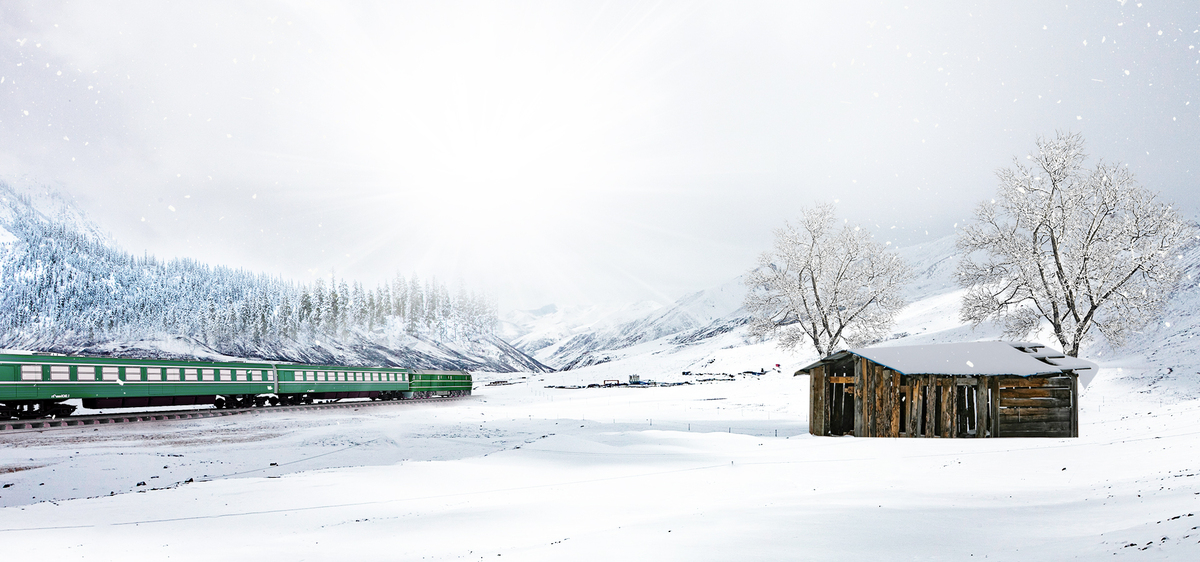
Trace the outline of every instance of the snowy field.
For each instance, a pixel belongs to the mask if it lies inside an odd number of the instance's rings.
[[[242,417],[0,435],[1,534],[7,551],[53,560],[200,560],[227,559],[306,560],[811,560],[974,559],[1025,560],[1200,559],[1200,400],[1160,401],[1159,395],[1137,392],[1130,366],[1104,369],[1082,396],[1080,439],[923,440],[818,438],[806,434],[807,379],[778,372],[739,380],[657,388],[545,389],[545,385],[613,376],[597,367],[565,375],[481,375],[480,383],[504,377],[517,384],[481,387],[473,398],[443,403],[407,403],[339,411],[271,413]]]

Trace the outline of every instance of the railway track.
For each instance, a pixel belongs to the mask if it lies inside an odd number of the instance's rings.
[[[209,408],[189,410],[126,412],[107,414],[28,420],[0,420],[0,433],[7,434],[34,432],[41,432],[53,429],[66,429],[90,426],[199,419],[254,414],[329,409],[338,409],[411,404],[425,404],[458,401],[472,397],[468,395],[462,396],[413,400],[388,400],[353,402],[333,402],[312,404],[224,409]]]

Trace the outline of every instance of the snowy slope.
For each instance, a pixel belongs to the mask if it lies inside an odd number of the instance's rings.
[[[745,323],[745,316],[741,309],[745,289],[740,276],[722,285],[685,296],[669,306],[656,309],[639,318],[621,323],[584,331],[575,330],[567,337],[542,345],[535,355],[540,361],[559,369],[572,369],[606,362],[618,355],[627,355],[630,349],[640,345],[674,337],[674,345],[682,345],[726,333]]]
[[[77,353],[128,357],[191,358],[239,358],[324,364],[399,366],[417,368],[505,371],[544,371],[549,369],[495,335],[454,326],[413,326],[392,315],[367,323],[366,299],[352,295],[342,282],[341,322],[321,329],[302,329],[294,321],[303,303],[292,286],[283,281],[248,272],[200,264],[187,260],[160,261],[125,253],[59,193],[31,183],[13,184],[0,181],[0,323],[0,347],[62,353]],[[352,324],[343,320],[353,313],[358,320]],[[283,301],[269,300],[283,294]]]
[[[606,330],[625,323],[639,319],[663,307],[652,300],[625,305],[557,306],[552,304],[535,310],[519,310],[506,313],[500,327],[499,334],[519,349],[532,355],[556,342],[569,338],[576,334]]]

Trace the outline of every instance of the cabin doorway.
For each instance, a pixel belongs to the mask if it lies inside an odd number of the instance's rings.
[[[829,424],[829,435],[854,435],[854,424],[855,404],[854,395],[854,360],[849,360],[833,364],[829,368],[826,387],[826,402],[828,406]]]

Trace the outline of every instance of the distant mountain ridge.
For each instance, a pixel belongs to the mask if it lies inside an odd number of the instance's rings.
[[[513,345],[532,355],[540,361],[557,369],[568,370],[604,363],[616,357],[614,353],[640,344],[673,336],[677,345],[685,345],[728,332],[745,323],[747,318],[742,308],[745,289],[740,276],[720,286],[690,294],[665,307],[641,305],[649,310],[640,316],[619,322],[610,322],[614,317],[621,318],[619,314],[608,314],[609,322],[598,322],[580,326],[564,326],[554,331],[530,329],[527,333],[513,340]],[[635,308],[622,311],[626,316]]]

